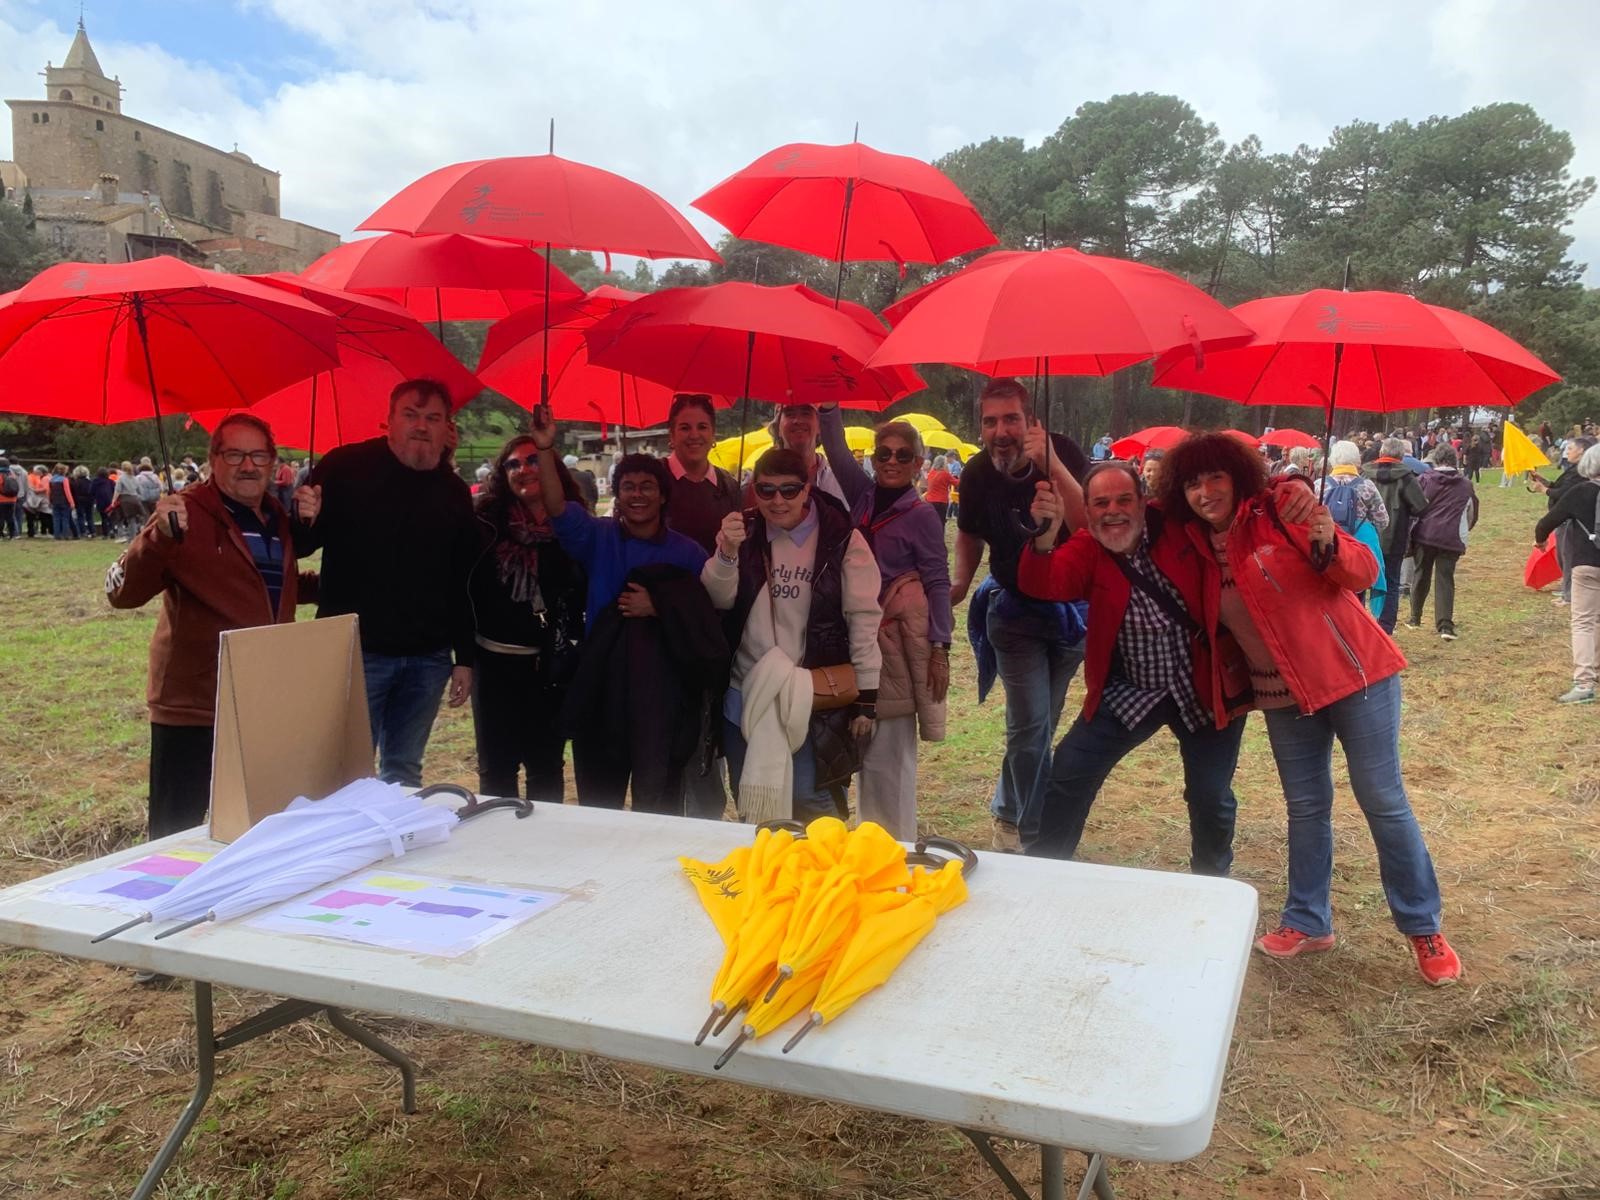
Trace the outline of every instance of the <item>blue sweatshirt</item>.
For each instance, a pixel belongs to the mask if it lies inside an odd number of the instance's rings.
[[[569,501],[551,523],[563,549],[584,568],[587,578],[586,630],[591,629],[600,612],[618,598],[629,573],[637,567],[661,563],[680,567],[698,576],[709,554],[688,536],[667,529],[664,524],[655,539],[638,539],[626,534],[619,519],[589,515],[579,503]]]

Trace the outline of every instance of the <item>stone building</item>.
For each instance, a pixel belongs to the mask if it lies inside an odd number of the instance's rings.
[[[10,100],[14,162],[0,162],[0,181],[7,199],[19,204],[31,196],[37,229],[64,257],[85,261],[116,261],[166,252],[233,271],[299,270],[340,242],[336,234],[281,217],[279,174],[257,164],[239,150],[224,151],[124,114],[120,79],[105,76],[81,22],[63,65],[45,67],[45,100]]]

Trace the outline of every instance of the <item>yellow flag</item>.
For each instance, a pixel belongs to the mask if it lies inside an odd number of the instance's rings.
[[[1551,465],[1549,460],[1521,430],[1508,421],[1503,427],[1504,435],[1502,458],[1503,469],[1507,475],[1519,475],[1532,469]]]

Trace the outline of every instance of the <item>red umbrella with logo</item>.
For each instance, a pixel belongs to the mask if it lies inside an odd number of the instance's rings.
[[[385,429],[390,395],[397,383],[416,378],[433,378],[444,385],[456,410],[473,398],[483,386],[412,314],[386,300],[315,285],[298,276],[283,273],[259,277],[259,281],[324,307],[337,318],[338,364],[276,391],[249,406],[249,411],[269,423],[279,444],[307,448],[312,456],[347,443],[375,436]],[[197,411],[194,418],[209,430],[237,408]],[[324,421],[318,429],[318,407],[324,410]]]
[[[1234,314],[1256,333],[1250,342],[1207,355],[1203,365],[1175,353],[1157,362],[1152,381],[1159,386],[1200,392],[1248,404],[1310,405],[1325,410],[1327,443],[1331,444],[1335,409],[1388,412],[1427,407],[1509,406],[1561,377],[1512,339],[1477,319],[1396,292],[1316,289],[1303,294],[1250,301],[1235,307]]]
[[[883,339],[854,313],[834,308],[817,293],[800,285],[772,287],[740,282],[727,282],[703,288],[676,288],[650,293],[585,330],[591,363],[652,378],[673,390],[744,396],[741,433],[747,426],[751,398],[778,403],[839,403],[847,407],[881,410],[922,384],[914,373],[876,371],[865,365]]]
[[[846,261],[938,263],[998,241],[972,203],[948,177],[926,161],[880,151],[857,141],[841,145],[793,143],[768,152],[691,203],[739,237],[794,249],[839,262],[834,300],[838,300]]]
[[[259,281],[198,268],[167,255],[133,262],[105,264],[62,263],[42,271],[0,305],[0,375],[7,383],[0,405],[7,411],[106,424],[155,416],[160,451],[170,482],[170,462],[160,418],[163,413],[219,406],[243,406],[337,362],[336,319],[326,309]]]
[[[300,275],[310,283],[380,297],[400,305],[417,318],[435,322],[440,336],[444,320],[495,320],[542,301],[547,285],[553,301],[578,300],[584,293],[575,282],[526,245],[458,234],[410,235],[395,233],[345,243],[313,262]],[[548,269],[548,285],[542,282]]]
[[[685,258],[721,262],[720,257],[677,210],[651,190],[611,172],[554,155],[554,126],[551,122],[550,154],[462,162],[435,170],[406,186],[357,227],[417,234],[444,233],[470,234],[544,247],[547,264],[552,248],[602,251],[608,259],[617,253],[649,258]],[[549,402],[549,370],[541,371],[541,403]],[[545,283],[546,326],[550,323],[549,302],[550,285]]]

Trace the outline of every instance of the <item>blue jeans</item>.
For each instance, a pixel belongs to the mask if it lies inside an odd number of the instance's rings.
[[[1184,772],[1184,793],[1189,815],[1191,839],[1190,870],[1196,874],[1227,876],[1233,859],[1232,847],[1237,803],[1231,786],[1246,720],[1242,715],[1220,731],[1209,722],[1192,733],[1184,724],[1175,703],[1169,698],[1159,704],[1131,730],[1102,705],[1092,719],[1078,718],[1056,748],[1045,792],[1037,840],[1025,844],[1027,855],[1068,859],[1075,855],[1091,806],[1115,765],[1165,725],[1177,739]]]
[[[78,535],[74,517],[74,511],[71,507],[63,505],[54,505],[52,511],[53,537],[57,539],[77,538]]]
[[[1406,560],[1403,551],[1397,551],[1391,556],[1384,556],[1383,563],[1386,586],[1381,610],[1378,619],[1380,625],[1386,633],[1393,634],[1397,620],[1403,574],[1403,565]]]
[[[818,788],[815,782],[815,763],[810,734],[792,756],[793,788],[793,818],[806,824],[819,817],[840,815],[832,794],[828,788]],[[723,750],[727,762],[730,780],[736,800],[748,746],[737,723],[723,719]]]
[[[386,656],[363,651],[363,664],[370,723],[379,761],[379,776],[383,781],[412,786],[421,786],[424,751],[452,669],[452,653],[447,649],[428,654],[409,656]]]
[[[1060,638],[1056,617],[1038,613],[1003,617],[992,602],[986,618],[986,634],[995,652],[998,672],[1006,697],[1006,748],[991,807],[994,818],[1017,825],[1025,843],[1038,835],[1053,742],[1070,682],[1083,660],[1082,644],[1070,646]]]
[[[1333,802],[1332,745],[1336,737],[1344,751],[1354,795],[1365,816],[1377,850],[1383,887],[1395,923],[1402,935],[1413,936],[1440,932],[1442,902],[1433,864],[1407,797],[1401,774],[1399,748],[1401,690],[1398,676],[1392,676],[1306,716],[1293,707],[1266,710],[1264,716],[1288,810],[1288,896],[1281,923],[1316,938],[1332,933],[1330,890],[1333,864],[1332,806]]]

